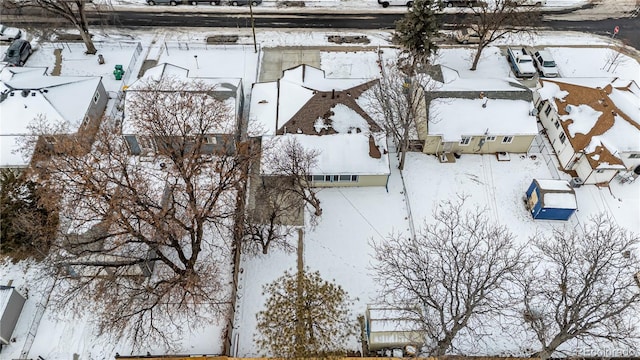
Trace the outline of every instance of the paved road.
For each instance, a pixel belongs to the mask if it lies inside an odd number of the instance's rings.
[[[203,27],[246,28],[250,27],[250,16],[247,8],[221,8],[217,7],[197,9],[188,6],[162,7],[141,7],[110,11],[107,16],[99,16],[95,14],[89,14],[90,24],[95,25],[107,25],[123,27]],[[254,12],[255,25],[260,28],[346,29],[393,29],[395,21],[401,18],[404,11],[385,12],[380,10],[354,9],[350,11],[334,11],[329,8],[272,9],[263,7]],[[601,35],[610,36],[615,26],[620,26],[620,32],[617,37],[636,49],[640,49],[640,21],[637,17],[614,19],[610,18],[594,19],[592,15],[585,18],[580,12],[597,11],[597,7],[590,5],[579,11],[565,11],[547,12],[543,15],[532,13],[538,18],[540,26],[546,29],[579,31]],[[50,17],[22,15],[13,16],[5,11],[2,21],[20,26],[32,25],[49,21]],[[464,15],[449,14],[439,14],[440,23],[447,24],[468,23]],[[628,16],[628,14],[603,12],[601,17]],[[57,20],[57,26],[66,25]]]

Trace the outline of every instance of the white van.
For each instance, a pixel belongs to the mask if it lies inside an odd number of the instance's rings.
[[[414,4],[412,0],[377,0],[378,4],[382,5],[383,8],[387,8],[389,6],[403,6],[410,7]]]

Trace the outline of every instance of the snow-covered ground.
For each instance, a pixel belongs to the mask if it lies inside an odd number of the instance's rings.
[[[565,225],[557,222],[533,221],[523,206],[522,197],[532,178],[552,178],[551,171],[541,154],[513,155],[510,161],[498,161],[494,156],[464,155],[453,164],[441,164],[433,157],[417,153],[408,155],[403,187],[399,171],[393,163],[388,188],[336,188],[319,191],[324,213],[317,226],[305,229],[304,264],[314,270],[319,270],[324,278],[333,279],[357,299],[352,310],[358,316],[372,300],[376,290],[372,275],[370,239],[379,239],[394,231],[409,232],[411,220],[417,225],[428,216],[435,202],[462,193],[469,195],[472,202],[485,206],[490,217],[508,226],[523,241],[535,231]],[[250,33],[246,30],[237,31],[209,29],[176,29],[152,34],[129,31],[125,34],[116,30],[97,35],[99,53],[104,56],[106,63],[100,66],[94,56],[83,55],[82,44],[41,45],[28,61],[27,66],[47,66],[51,72],[55,64],[54,48],[62,48],[61,75],[101,75],[108,91],[114,93],[134,81],[144,59],[172,63],[189,69],[192,74],[202,76],[243,77],[248,97],[265,52],[254,53]],[[117,350],[122,356],[130,352],[124,345],[108,342],[96,332],[90,314],[82,314],[79,320],[72,319],[71,314],[56,314],[46,311],[38,329],[28,358],[69,359],[75,352],[83,359],[111,359]],[[256,322],[255,315],[263,306],[262,286],[296,266],[296,255],[273,251],[263,256],[243,257],[233,342],[235,356],[254,356],[259,354],[253,343]],[[620,76],[640,82],[640,64],[629,57],[609,69],[605,65],[610,52],[607,39],[575,33],[541,33],[536,36],[535,43],[550,48],[564,76]],[[598,211],[607,210],[619,224],[640,233],[640,183],[620,184],[613,182],[610,190],[589,186],[576,189],[580,211],[567,225],[572,226]],[[28,289],[29,297],[14,334],[17,341],[2,349],[1,359],[19,358],[39,302],[46,291],[47,282],[41,279],[42,271],[37,263],[23,262],[15,264],[7,261],[0,265],[0,283],[5,284],[11,279],[20,290]],[[437,60],[463,78],[504,78],[510,76],[509,66],[497,47],[489,47],[483,54],[477,71],[470,71],[472,49],[464,47],[444,47]],[[366,35],[371,41],[370,47],[380,46],[387,57],[395,53],[389,46],[390,35],[382,31],[355,33],[300,31],[275,32],[257,30],[257,41],[261,48],[281,46],[336,46],[327,41],[327,35]],[[320,64],[329,77],[375,78],[379,76],[376,50],[355,51],[352,44],[348,51],[320,51]],[[185,335],[179,353],[219,353],[221,345],[217,340],[222,327],[215,325]],[[210,34],[239,34],[241,46],[206,46],[204,39]],[[123,64],[130,75],[123,81],[116,81],[111,73],[115,64]],[[569,47],[583,44],[604,46],[581,49]],[[513,44],[528,44],[530,40],[512,39]],[[163,348],[149,348],[152,353],[161,353]],[[548,4],[560,4],[560,0],[548,0]],[[352,338],[352,345],[357,348],[356,340]],[[142,50],[135,51],[139,42]]]

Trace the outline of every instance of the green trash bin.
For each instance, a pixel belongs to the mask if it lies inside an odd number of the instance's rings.
[[[115,68],[113,72],[114,75],[116,80],[122,80],[122,78],[125,72],[122,65],[115,65]]]

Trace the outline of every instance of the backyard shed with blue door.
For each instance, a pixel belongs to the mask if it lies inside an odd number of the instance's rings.
[[[526,193],[526,204],[534,219],[559,220],[568,220],[577,208],[577,204],[574,190],[566,180],[542,180],[534,179],[531,184]]]

